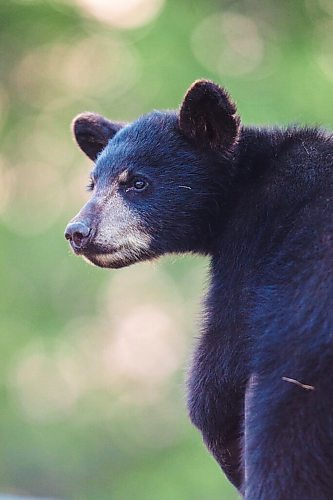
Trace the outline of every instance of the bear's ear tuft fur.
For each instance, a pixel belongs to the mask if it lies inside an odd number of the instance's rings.
[[[95,113],[85,112],[75,117],[72,123],[72,128],[73,134],[80,148],[91,160],[95,161],[98,155],[106,146],[108,142],[116,133],[119,130],[125,125],[117,122],[112,122],[100,115]]]
[[[218,152],[224,152],[234,145],[238,137],[240,126],[240,121],[239,117],[236,113],[236,107],[229,95],[225,90],[213,82],[206,80],[198,80],[191,85],[186,94],[180,109],[179,118],[179,126],[182,133],[188,138],[192,140],[200,147],[208,148]]]

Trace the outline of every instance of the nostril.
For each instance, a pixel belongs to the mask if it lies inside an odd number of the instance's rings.
[[[82,242],[82,241],[85,237],[81,232],[77,231],[75,231],[72,236],[72,240],[73,242],[76,246],[80,246]]]
[[[81,222],[73,222],[68,225],[65,231],[65,238],[71,242],[74,246],[78,248],[82,247],[87,240],[90,233],[90,228],[85,224]]]

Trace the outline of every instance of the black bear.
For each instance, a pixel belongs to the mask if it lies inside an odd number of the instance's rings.
[[[225,90],[212,82],[202,79],[194,83],[187,92],[178,112],[152,112],[129,124],[115,123],[94,113],[83,113],[73,121],[73,131],[79,146],[95,163],[90,178],[91,199],[67,227],[65,235],[75,253],[96,265],[108,268],[117,268],[172,252],[197,252],[210,257],[210,286],[206,299],[201,339],[196,349],[188,384],[188,402],[190,418],[202,433],[205,443],[231,481],[248,500],[315,500],[333,499],[333,202],[333,137],[323,130],[304,128],[271,129],[241,126],[235,105]]]

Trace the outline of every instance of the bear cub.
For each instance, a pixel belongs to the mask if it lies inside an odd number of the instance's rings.
[[[113,122],[95,113],[83,113],[74,119],[73,130],[78,145],[94,163],[90,178],[91,198],[67,226],[65,234],[74,252],[95,265],[107,268],[118,268],[168,253],[195,252],[210,258],[210,285],[205,302],[201,338],[196,348],[188,383],[188,407],[191,420],[200,431],[207,446],[227,476],[247,500],[333,499],[333,286],[333,138],[327,131],[309,128],[257,128],[242,125],[234,103],[224,89],[210,81],[200,79],[190,87],[178,111],[154,111],[129,124]]]

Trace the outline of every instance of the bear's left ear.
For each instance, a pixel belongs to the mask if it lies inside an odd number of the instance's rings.
[[[91,160],[95,161],[98,155],[106,146],[108,142],[125,124],[117,122],[113,122],[96,113],[85,112],[75,117],[72,123],[72,128],[73,134],[80,148]]]
[[[226,91],[215,83],[207,80],[198,80],[192,84],[185,96],[180,109],[179,118],[179,126],[182,133],[187,137],[195,142],[198,146],[211,149],[217,152],[222,152],[227,150],[234,145],[238,137],[240,126],[240,121],[239,117],[236,113],[236,106]]]

